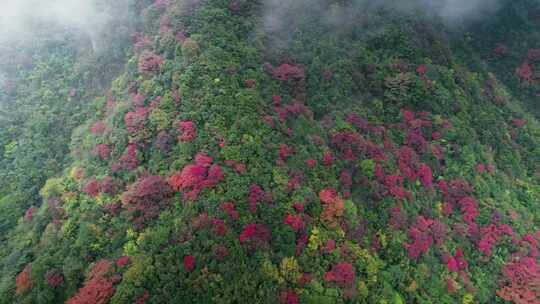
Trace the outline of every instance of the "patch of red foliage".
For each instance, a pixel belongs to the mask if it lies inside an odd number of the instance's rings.
[[[20,295],[24,294],[32,289],[33,285],[31,278],[31,266],[29,263],[23,270],[22,272],[17,275],[16,280],[16,295]]]
[[[228,256],[229,255],[229,251],[226,246],[219,245],[214,248],[214,252],[213,252],[216,259],[217,260],[220,262],[224,261]]]
[[[163,153],[167,153],[170,151],[172,138],[169,135],[166,131],[160,131],[156,137],[156,138],[154,142],[154,147],[158,150]]]
[[[303,81],[305,78],[305,72],[304,68],[300,66],[287,63],[282,64],[278,67],[273,67],[269,62],[264,65],[266,72],[270,74],[274,78],[278,80],[285,81],[295,80],[296,81]]]
[[[114,264],[112,262],[105,260],[101,260],[96,263],[89,273],[83,287],[78,291],[76,295],[69,299],[65,304],[107,304],[115,292],[115,286],[121,279],[121,277],[115,274]]]
[[[298,213],[303,213],[305,210],[305,208],[303,204],[301,203],[294,203],[293,206],[294,210]]]
[[[256,80],[252,79],[248,79],[244,81],[244,83],[245,87],[249,88],[253,88],[255,87],[257,83],[256,84]]]
[[[48,270],[45,275],[45,279],[47,283],[50,287],[54,289],[58,288],[63,285],[64,281],[64,277],[60,271],[56,270]]]
[[[194,257],[191,255],[189,255],[184,257],[183,262],[184,270],[187,272],[191,272],[195,269],[196,265],[196,261]]]
[[[270,230],[263,225],[259,224],[252,223],[245,226],[242,232],[239,237],[239,242],[243,245],[247,244],[252,246],[254,248],[258,248],[266,246],[270,242],[271,238],[271,234]]]
[[[322,248],[322,252],[325,254],[331,254],[336,248],[336,241],[332,239],[329,240],[328,239]]]
[[[483,164],[478,164],[476,167],[476,169],[477,173],[481,175],[485,174],[486,170],[486,166]]]
[[[232,202],[225,202],[220,205],[220,209],[225,213],[233,220],[235,220],[235,221],[239,219],[239,214],[234,203]]]
[[[458,201],[468,196],[474,192],[474,189],[464,180],[460,179],[456,179],[449,182],[447,182],[444,180],[440,180],[438,183],[438,188],[442,193],[445,201],[456,205]]]
[[[192,228],[196,231],[208,228],[211,224],[211,222],[210,218],[206,212],[202,212],[197,216],[192,218],[191,225]]]
[[[464,197],[458,201],[458,204],[463,215],[463,217],[464,221],[468,224],[473,224],[478,216],[479,216],[478,205],[477,201],[474,198],[470,197]]]
[[[220,166],[216,164],[212,165],[213,159],[204,153],[199,153],[195,158],[195,164],[191,164],[186,166],[179,172],[168,178],[168,182],[173,190],[183,193],[185,199],[190,200],[196,200],[201,191],[205,189],[211,189],[221,182],[224,178],[222,170]]]
[[[408,132],[405,144],[415,148],[419,153],[424,153],[429,145],[428,141],[425,139],[420,129],[413,129]]]
[[[412,243],[405,243],[404,246],[407,251],[410,258],[416,260],[420,258],[423,254],[427,253],[430,247],[434,242],[432,233],[431,228],[434,222],[433,220],[424,218],[423,216],[416,217],[416,222],[409,228],[408,232],[408,236],[412,241]]]
[[[255,184],[253,184],[250,188],[248,198],[248,204],[249,210],[252,214],[257,212],[257,206],[259,202],[263,202],[270,203],[273,201],[272,193],[270,192],[266,192],[259,186]]]
[[[449,227],[444,223],[436,219],[434,219],[431,228],[432,233],[434,242],[435,242],[435,245],[440,246],[444,245],[448,237]]]
[[[326,152],[323,156],[322,162],[324,166],[328,167],[333,165],[334,161],[334,157],[332,153],[330,152]]]
[[[528,60],[533,61],[540,61],[540,49],[529,49],[527,55]]]
[[[134,112],[130,112],[126,113],[124,117],[124,121],[127,131],[131,134],[136,133],[144,129],[150,110],[144,107],[138,107]]]
[[[439,161],[443,160],[445,159],[442,147],[440,145],[436,144],[433,144],[430,146],[431,150],[431,154]]]
[[[141,74],[147,74],[145,75],[152,74],[158,72],[159,72],[161,66],[163,62],[163,59],[159,56],[150,51],[146,50],[144,50],[139,57],[138,67]]]
[[[137,146],[134,144],[129,144],[124,154],[119,158],[118,162],[112,165],[111,169],[113,172],[117,172],[121,170],[125,170],[132,171],[136,169],[139,165],[139,161],[137,157]]]
[[[296,256],[300,256],[307,245],[308,243],[308,235],[305,233],[300,233],[298,237],[297,238],[296,244],[295,253]]]
[[[299,216],[292,215],[288,214],[289,215],[286,215],[283,221],[284,224],[289,226],[294,230],[292,231],[298,232],[304,228],[304,223],[301,217]]]
[[[262,122],[264,123],[271,128],[275,128],[274,117],[270,115],[264,115],[262,118]]]
[[[527,123],[527,121],[522,119],[514,119],[512,122],[513,126],[519,129],[523,128]]]
[[[338,132],[332,135],[330,139],[332,146],[336,149],[341,153],[341,158],[348,161],[352,161],[356,160],[357,156],[361,154],[363,151],[365,140],[357,133],[349,131],[344,131],[342,132]]]
[[[145,95],[138,93],[140,94],[135,94],[131,95],[131,100],[132,104],[136,109],[139,108],[144,107],[145,103],[146,97]]]
[[[532,235],[528,234],[524,235],[519,243],[519,247],[523,249],[528,255],[529,256],[533,258],[538,258],[540,255],[539,247],[538,249],[539,244],[538,240],[533,237]]]
[[[104,134],[107,130],[107,126],[105,122],[102,121],[98,121],[91,126],[90,131],[92,134],[96,135],[100,135]]]
[[[96,197],[99,193],[99,183],[96,179],[92,179],[84,186],[83,191],[84,193],[92,197]]]
[[[146,303],[150,298],[150,294],[147,292],[146,291],[143,295],[137,298],[134,304],[146,304]]]
[[[505,235],[512,237],[513,233],[512,229],[507,225],[503,224],[503,225],[498,226],[494,224],[490,224],[489,226],[481,228],[480,234],[481,238],[478,244],[478,248],[480,252],[487,256],[492,256],[492,250],[495,245],[499,243],[500,239]]]
[[[281,144],[279,148],[279,156],[282,161],[286,161],[294,152],[294,150],[290,147],[285,144]]]
[[[110,195],[114,195],[119,191],[121,186],[119,182],[115,181],[111,176],[106,176],[99,181],[99,191],[106,194]]]
[[[141,179],[129,186],[127,191],[122,196],[122,204],[128,215],[129,220],[132,221],[137,229],[143,229],[150,221],[154,220],[158,217],[162,210],[168,206],[171,193],[171,189],[167,183],[159,176],[150,176]]]
[[[297,101],[293,101],[292,103],[284,106],[283,107],[279,104],[275,104],[274,109],[278,115],[280,122],[284,122],[288,119],[296,118],[302,115],[307,118],[312,118],[313,114],[311,110],[307,106],[302,103]]]
[[[456,254],[453,256],[449,254],[444,254],[442,257],[443,262],[447,265],[447,268],[449,272],[456,272],[463,271],[467,270],[468,266],[468,262],[466,261],[464,257],[463,252],[461,249],[457,249]]]
[[[99,144],[91,151],[91,155],[96,158],[98,158],[105,161],[109,159],[110,158],[111,150],[109,146],[105,144]]]
[[[540,298],[540,266],[534,258],[524,257],[517,258],[505,265],[502,270],[504,276],[503,287],[496,292],[499,297],[507,301],[517,304],[534,304],[539,303],[538,299]]]
[[[220,219],[214,219],[211,221],[212,231],[216,236],[222,237],[226,235],[228,231],[228,228],[224,221]]]
[[[310,169],[312,169],[317,166],[317,161],[314,159],[308,159],[305,161],[305,165]]]
[[[431,189],[433,188],[433,174],[431,168],[425,164],[422,163],[419,168],[417,173],[416,174],[418,177],[420,181],[424,188]]]
[[[197,136],[197,130],[195,124],[191,121],[179,121],[176,126],[180,134],[178,138],[179,141],[184,142],[190,142],[194,140]]]
[[[280,293],[279,300],[280,304],[299,304],[299,298],[297,294],[295,292],[291,291],[285,291]]]
[[[384,175],[380,177],[382,177],[384,186],[386,187],[390,196],[399,201],[408,200],[412,200],[412,194],[404,189],[403,185],[404,177],[397,175],[390,175],[384,176]],[[380,172],[377,174],[381,174]]]
[[[38,209],[35,207],[30,207],[25,213],[24,220],[27,222],[31,222],[33,220],[35,212],[37,212]]]
[[[362,118],[355,113],[350,113],[345,120],[359,130],[365,133],[370,132],[371,128],[368,121],[366,119]]]
[[[516,74],[519,79],[524,82],[531,82],[533,79],[533,71],[532,66],[527,62],[523,62],[516,70]]]
[[[319,192],[319,198],[322,204],[323,208],[320,217],[322,221],[330,227],[336,227],[338,223],[339,218],[343,215],[344,209],[344,202],[339,196],[336,190],[330,188],[326,188]]]
[[[340,175],[339,179],[342,190],[343,196],[345,198],[349,198],[351,194],[351,188],[353,184],[353,179],[350,173],[349,172],[344,170],[340,174]]]
[[[421,65],[417,67],[416,71],[420,77],[424,77],[426,73],[427,70],[425,65]]]
[[[111,195],[113,195],[117,193],[121,185],[115,181],[112,177],[108,176],[99,181],[94,178],[87,183],[83,189],[83,192],[92,197],[96,197],[100,193],[105,193]]]
[[[133,46],[135,53],[140,53],[143,49],[152,44],[152,42],[151,37],[142,33],[138,32],[131,34],[131,37],[133,42]]]
[[[341,287],[350,287],[354,284],[356,277],[355,270],[353,265],[349,263],[340,263],[333,266],[331,270],[324,275],[324,279],[326,282],[333,283]]]
[[[408,179],[411,183],[415,182],[418,177],[415,171],[415,168],[419,158],[415,151],[411,148],[407,146],[403,146],[396,152],[397,156],[397,160],[398,166],[402,175]]]
[[[400,230],[405,228],[407,224],[407,215],[403,212],[401,207],[397,206],[390,209],[389,212],[390,215],[389,224],[392,228],[396,230]]]
[[[123,256],[119,258],[118,258],[115,263],[118,268],[122,268],[130,263],[130,260],[128,256]]]
[[[229,2],[228,9],[233,13],[238,13],[241,11],[242,5],[241,7],[241,2],[238,0],[232,0]]]
[[[289,179],[286,190],[287,192],[291,192],[295,190],[300,189],[305,177],[303,172],[301,171],[293,171],[289,173]]]

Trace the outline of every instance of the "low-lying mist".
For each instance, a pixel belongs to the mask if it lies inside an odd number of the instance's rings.
[[[436,19],[445,24],[450,28],[457,28],[472,22],[488,18],[498,11],[506,0],[350,0],[340,1],[318,0],[264,0],[263,5],[263,32],[269,34],[271,39],[276,40],[276,46],[286,46],[292,37],[294,24],[299,18],[303,18],[326,25],[330,31],[338,31],[344,27],[361,27],[367,35],[372,34],[379,29],[376,25],[372,25],[367,22],[361,22],[371,20],[374,15],[383,10],[400,14],[413,14]]]
[[[115,56],[120,56],[123,52],[116,51],[129,39],[135,20],[130,0],[51,0],[47,1],[39,0],[0,0],[1,5],[0,14],[0,82],[6,74],[16,73],[20,68],[28,67],[28,62],[32,62],[30,58],[49,46],[66,47],[73,49],[85,56],[104,57],[110,61],[116,60]]]

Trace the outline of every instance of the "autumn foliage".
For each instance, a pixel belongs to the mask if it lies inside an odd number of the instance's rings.
[[[16,280],[16,293],[19,295],[23,294],[31,290],[33,285],[31,278],[31,265],[29,264],[24,268],[22,272],[17,275]]]
[[[343,215],[344,207],[344,201],[338,196],[337,192],[333,189],[328,188],[320,191],[319,196],[320,201],[323,205],[323,211],[320,216],[321,220],[329,226],[332,227],[336,227],[338,223],[339,218]]]
[[[114,263],[106,260],[99,260],[92,268],[87,275],[86,281],[81,289],[77,292],[78,293],[66,302],[68,304],[104,304],[109,303],[110,298],[115,294],[115,286],[122,278],[115,273]]]
[[[162,63],[163,63],[163,59],[159,56],[150,51],[146,50],[141,53],[141,54],[139,58],[138,68],[139,66],[139,72],[143,74],[150,74],[158,72]]]
[[[186,166],[180,171],[168,178],[168,182],[173,190],[183,193],[185,199],[190,200],[196,200],[201,191],[205,189],[210,189],[214,187],[222,181],[224,177],[221,167],[217,164],[213,164],[213,159],[204,153],[198,153],[195,158],[195,163]]]
[[[356,276],[354,266],[349,263],[341,263],[333,266],[331,270],[324,275],[324,279],[326,282],[333,283],[341,287],[350,287],[354,284]]]
[[[139,229],[144,227],[150,222],[158,217],[162,210],[166,208],[169,204],[168,199],[171,194],[171,189],[164,179],[158,176],[150,176],[141,179],[135,183],[128,187],[127,191],[122,196],[122,204],[127,213],[128,217],[134,224]]]
[[[534,258],[522,257],[514,260],[503,267],[502,272],[504,276],[504,285],[501,289],[497,290],[497,295],[503,299],[518,304],[535,304],[539,303],[540,293],[540,266]]]

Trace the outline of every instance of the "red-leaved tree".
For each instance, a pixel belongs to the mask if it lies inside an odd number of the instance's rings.
[[[169,198],[171,195],[171,190],[168,184],[159,176],[151,176],[140,179],[129,187],[127,191],[122,196],[122,204],[128,215],[128,217],[134,224],[137,229],[143,229],[150,221],[154,220],[158,217],[162,210],[166,208],[169,204]]]
[[[18,274],[16,278],[16,293],[17,295],[21,295],[31,290],[33,286],[33,284],[31,278],[31,266],[32,265],[28,264],[21,273]]]
[[[106,260],[101,260],[95,264],[87,275],[86,281],[81,289],[77,293],[77,294],[67,301],[66,304],[107,304],[115,292],[115,285],[121,280],[120,276],[116,274],[114,263]]]

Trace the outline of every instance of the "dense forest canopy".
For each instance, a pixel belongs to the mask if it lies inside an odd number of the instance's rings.
[[[0,303],[290,303],[540,303],[540,2],[536,0],[380,1],[356,0],[98,0],[41,2],[25,0],[4,5],[0,18]]]

